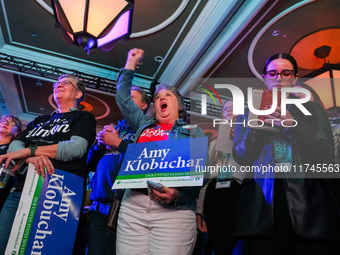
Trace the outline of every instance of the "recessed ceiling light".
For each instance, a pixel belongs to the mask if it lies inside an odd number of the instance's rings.
[[[276,30],[271,33],[273,34],[271,35],[276,36],[280,35],[280,30]]]
[[[38,35],[36,32],[32,31],[31,34],[33,37],[37,37]]]
[[[161,62],[163,61],[163,57],[159,56],[156,56],[154,59],[155,61],[160,63]]]

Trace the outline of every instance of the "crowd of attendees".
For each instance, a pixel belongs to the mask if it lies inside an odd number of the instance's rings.
[[[125,118],[115,125],[108,124],[96,136],[96,120],[92,113],[76,109],[85,96],[85,87],[81,79],[72,75],[62,75],[53,86],[53,93],[58,109],[49,115],[41,115],[27,125],[24,131],[21,122],[16,116],[6,115],[0,119],[0,162],[6,167],[12,166],[14,175],[0,191],[0,254],[4,254],[25,182],[28,164],[33,164],[38,174],[44,176],[53,174],[58,169],[80,176],[84,182],[83,205],[86,197],[86,183],[89,179],[89,172],[94,172],[90,181],[90,206],[81,212],[73,254],[118,254],[122,255],[147,254],[180,254],[233,254],[256,255],[276,254],[339,254],[340,226],[339,195],[338,180],[328,180],[306,170],[306,166],[319,164],[334,165],[339,163],[334,156],[339,150],[334,142],[333,134],[327,112],[316,92],[306,84],[298,82],[298,65],[291,55],[283,53],[273,55],[265,63],[262,76],[268,90],[297,87],[311,91],[312,98],[303,105],[312,115],[304,115],[295,104],[288,105],[284,115],[279,106],[270,114],[264,116],[267,122],[272,124],[273,129],[262,129],[239,125],[220,125],[217,138],[209,142],[206,162],[212,166],[226,166],[227,171],[215,172],[205,176],[202,187],[168,187],[161,183],[162,190],[139,188],[113,190],[112,186],[118,174],[129,144],[189,138],[204,137],[204,132],[199,126],[186,124],[188,116],[183,98],[175,87],[159,84],[153,96],[153,105],[145,90],[132,85],[136,66],[142,59],[145,52],[141,49],[134,48],[129,51],[125,67],[121,70],[117,80],[116,102]],[[263,172],[239,172],[241,166],[281,166],[289,164],[301,167],[300,174]],[[248,123],[248,108],[244,115],[234,116],[233,111],[233,100],[227,100],[222,107],[222,119],[239,123]],[[305,93],[290,93],[290,98],[305,98]],[[286,123],[289,127],[281,126],[282,120]],[[47,132],[35,132],[39,129]]]

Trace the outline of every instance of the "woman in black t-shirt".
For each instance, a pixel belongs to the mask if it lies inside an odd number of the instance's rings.
[[[71,75],[64,75],[59,78],[58,82],[53,85],[54,98],[57,104],[58,109],[50,115],[43,115],[38,117],[33,121],[27,125],[27,129],[22,132],[11,144],[9,148],[9,153],[0,156],[0,163],[5,162],[7,167],[12,159],[17,163],[13,170],[16,174],[16,179],[15,190],[9,196],[0,215],[0,254],[4,254],[12,225],[21,195],[21,193],[25,179],[25,170],[21,166],[18,172],[19,166],[25,163],[33,163],[38,174],[45,177],[45,166],[49,176],[55,172],[55,168],[70,172],[86,178],[87,174],[85,167],[88,149],[94,141],[96,133],[95,131],[96,123],[94,116],[90,113],[85,111],[78,111],[76,107],[82,100],[85,96],[85,87],[82,82],[78,77]]]

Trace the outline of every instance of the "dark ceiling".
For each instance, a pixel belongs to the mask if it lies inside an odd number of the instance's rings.
[[[0,19],[1,30],[0,35],[0,104],[1,114],[15,114],[28,121],[38,114],[47,113],[53,110],[53,102],[50,98],[51,92],[51,84],[57,77],[59,73],[70,72],[80,74],[89,84],[89,95],[85,101],[85,107],[96,115],[99,127],[109,122],[115,122],[121,116],[114,102],[115,81],[120,68],[124,66],[126,55],[129,49],[135,47],[144,49],[145,53],[143,64],[137,69],[134,83],[148,90],[153,80],[177,86],[182,94],[188,98],[197,97],[197,93],[190,93],[193,80],[201,77],[210,78],[237,78],[237,82],[244,91],[247,86],[264,87],[259,79],[262,67],[266,59],[273,54],[280,52],[291,52],[294,46],[300,43],[301,39],[320,30],[331,28],[340,28],[340,2],[336,0],[305,1],[286,0],[247,0],[241,1],[231,0],[136,0],[133,19],[132,38],[128,41],[121,41],[110,51],[93,50],[90,55],[75,45],[68,44],[64,41],[61,30],[55,28],[55,19],[49,11],[50,0],[1,0]],[[320,61],[321,68],[323,61],[313,56],[314,49],[306,49],[305,54],[310,57],[310,61]],[[329,59],[334,63],[340,63],[338,51],[332,50]],[[304,76],[314,70],[299,68],[300,76]],[[223,99],[229,94],[219,91]]]

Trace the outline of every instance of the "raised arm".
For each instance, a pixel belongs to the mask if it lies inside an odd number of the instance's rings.
[[[131,93],[132,79],[133,81],[135,67],[138,61],[142,58],[144,53],[143,50],[137,49],[133,49],[129,51],[126,64],[124,69],[122,69],[118,77],[116,97],[116,102],[122,113],[127,122],[134,132],[136,132],[138,128],[141,124],[141,120],[144,118],[151,118],[144,115],[143,111],[135,104],[131,98]]]

